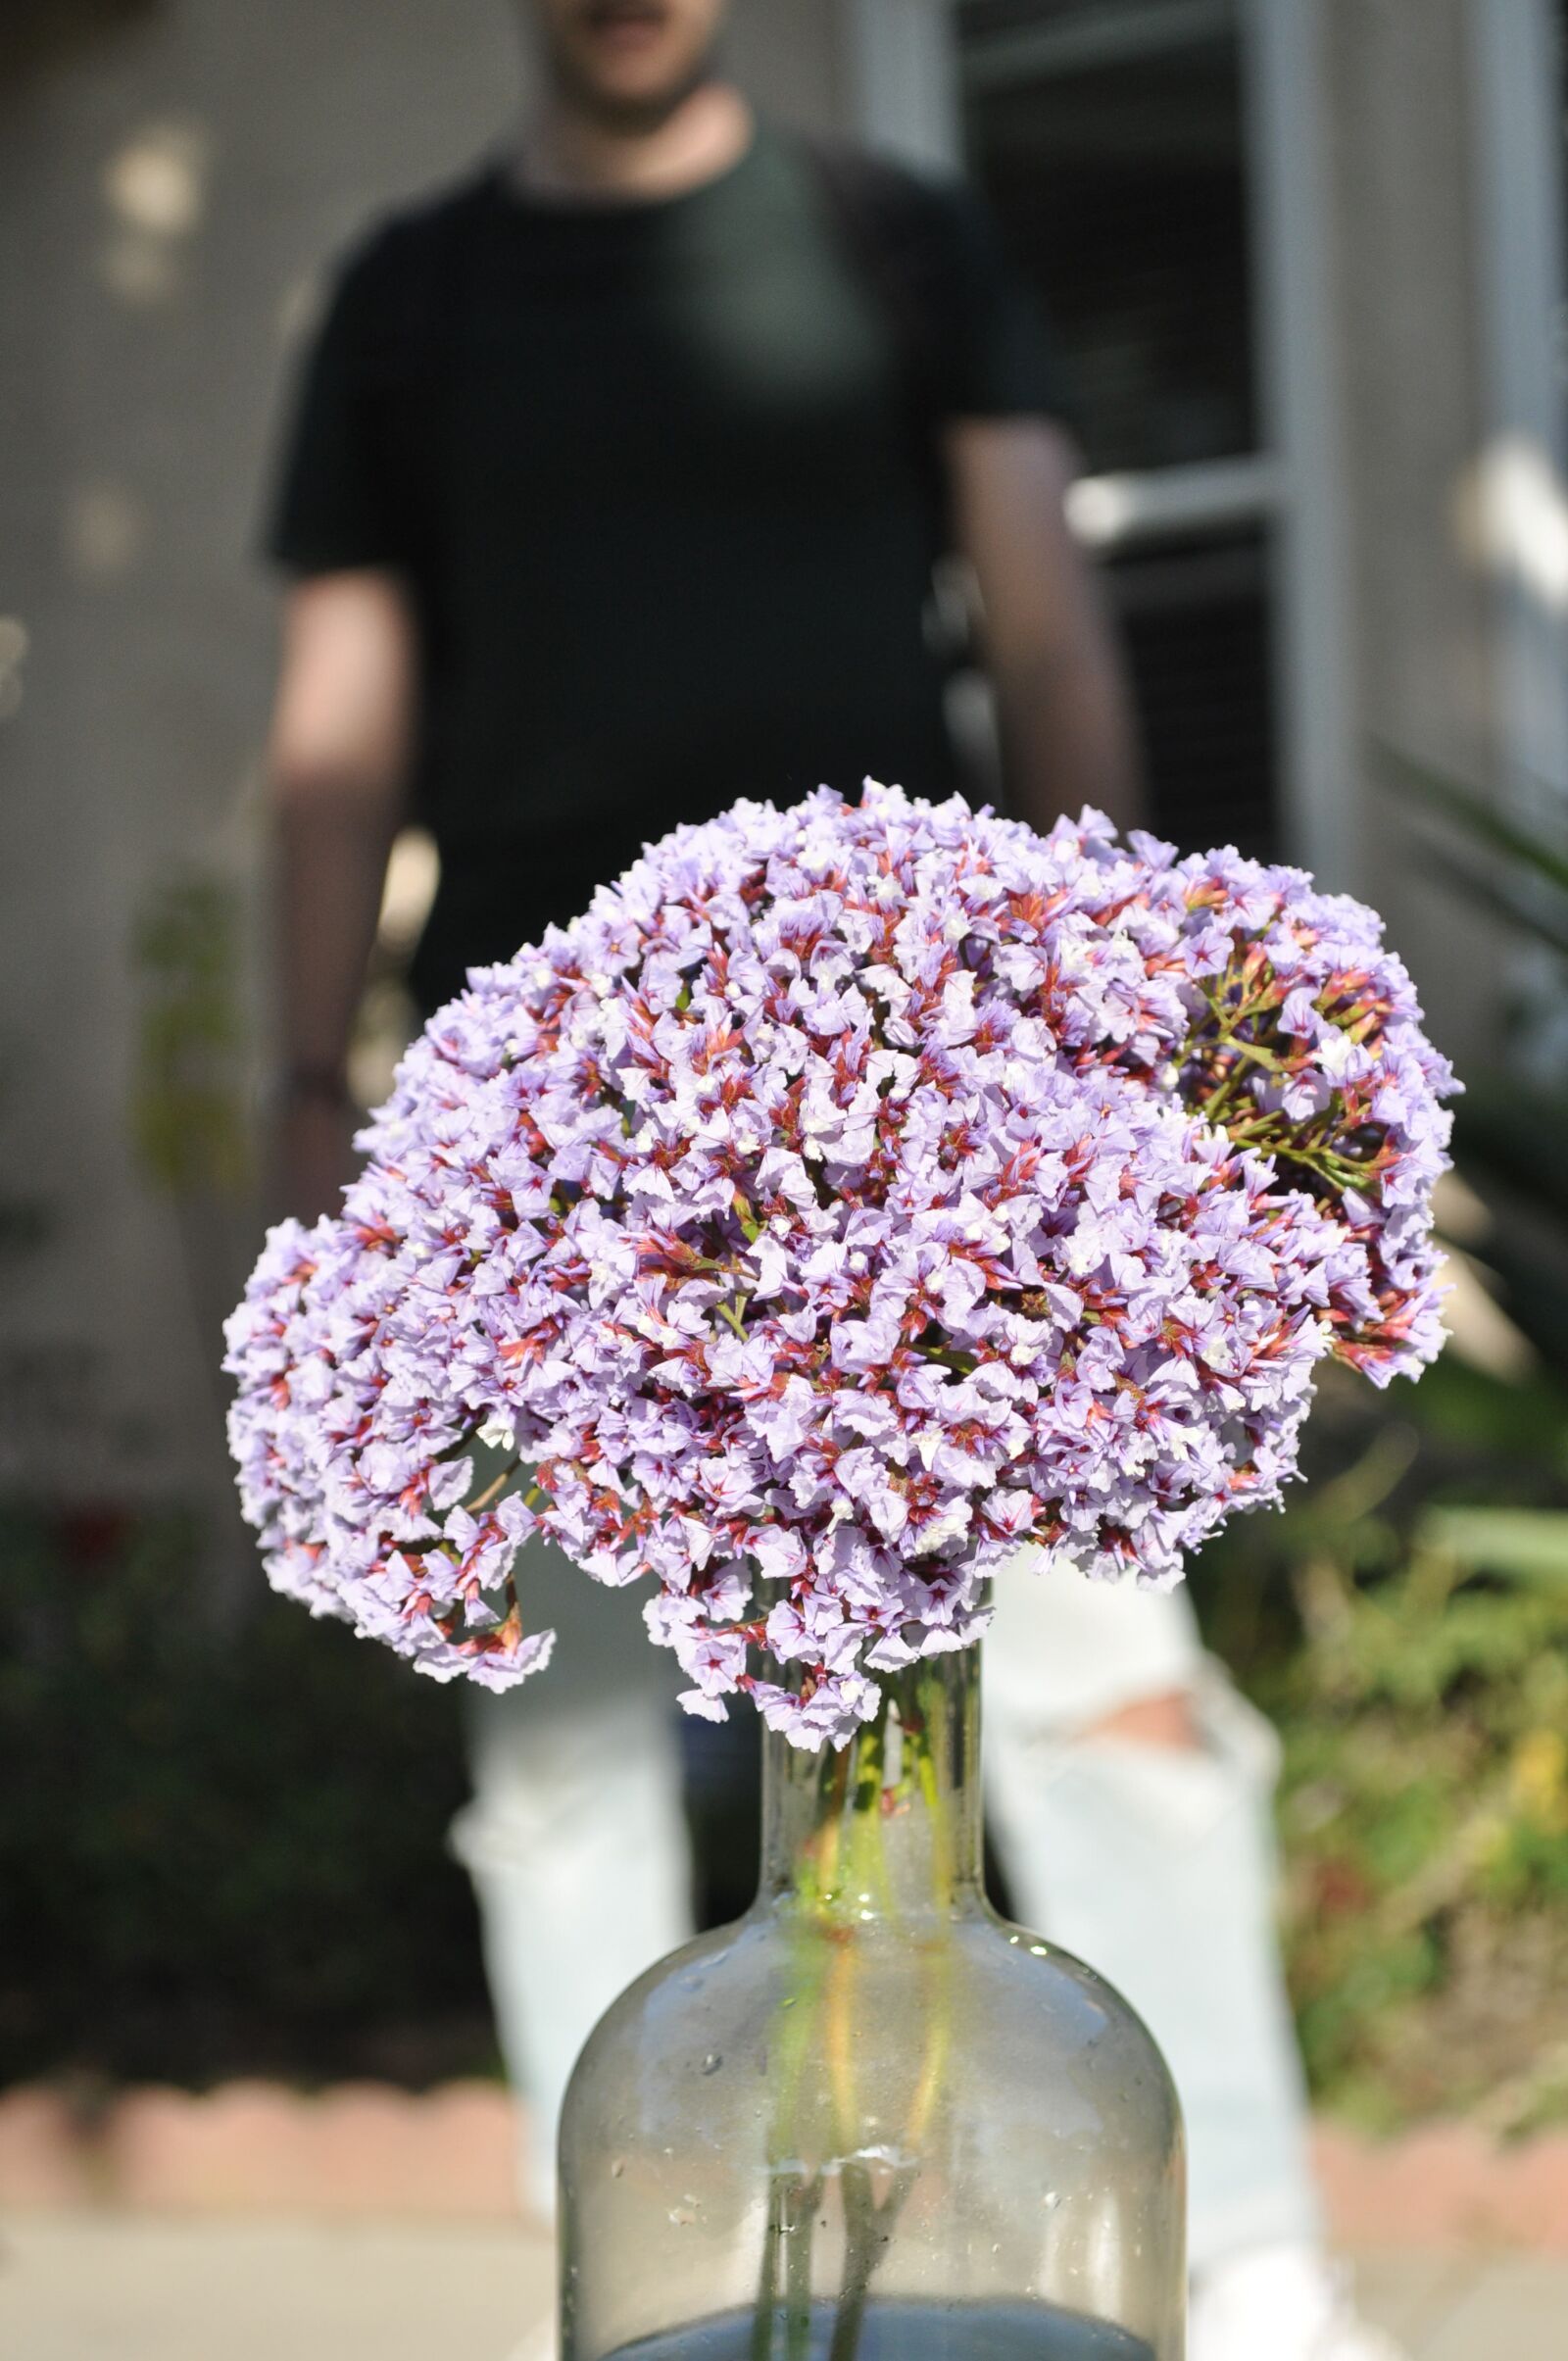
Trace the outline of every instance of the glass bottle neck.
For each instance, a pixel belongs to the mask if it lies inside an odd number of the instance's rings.
[[[760,1906],[795,1906],[858,1921],[961,1914],[981,1907],[982,1824],[979,1770],[979,1649],[975,1646],[921,1661],[885,1682],[881,1710],[842,1750],[803,1751],[775,1731],[764,1733]]]

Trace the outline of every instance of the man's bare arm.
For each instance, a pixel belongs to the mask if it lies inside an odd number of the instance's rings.
[[[285,605],[281,672],[270,746],[278,846],[278,963],[283,1100],[280,1148],[288,1208],[306,1219],[331,1207],[353,1165],[344,1074],[350,1038],[374,936],[388,852],[403,809],[412,746],[417,675],[416,639],[408,599],[395,575],[368,570],[318,576],[292,589]]]
[[[1123,668],[1096,583],[1065,520],[1065,495],[1076,471],[1072,446],[1064,433],[1042,418],[959,419],[948,429],[946,446],[958,548],[973,569],[980,597],[983,652],[997,706],[1004,784],[1009,811],[1038,829],[1090,802],[1125,828],[1144,817],[1136,739]]]

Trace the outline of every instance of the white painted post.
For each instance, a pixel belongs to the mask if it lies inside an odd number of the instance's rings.
[[[868,144],[921,164],[956,170],[961,150],[951,0],[848,0],[846,22],[850,88],[858,131]]]
[[[1281,713],[1281,799],[1287,851],[1338,890],[1355,890],[1360,870],[1357,818],[1359,751],[1354,745],[1348,630],[1351,599],[1343,506],[1346,471],[1338,400],[1319,0],[1248,0],[1244,12],[1259,347],[1264,412],[1262,442],[1278,463],[1281,497],[1275,550],[1277,684]]]
[[[1475,487],[1474,519],[1479,555],[1494,581],[1498,742],[1503,790],[1522,812],[1564,827],[1568,820],[1568,410],[1562,373],[1567,287],[1562,238],[1563,138],[1555,12],[1548,0],[1471,0],[1480,292],[1487,346],[1484,381],[1488,416]]]

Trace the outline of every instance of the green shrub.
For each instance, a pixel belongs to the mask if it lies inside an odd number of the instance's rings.
[[[16,1504],[0,1518],[0,1768],[9,1807],[0,1817],[0,2081],[63,2072],[196,2084],[238,2071],[316,2079],[370,2072],[413,2083],[495,2066],[470,1897],[444,1836],[465,1791],[458,1697],[256,1587],[237,1626],[206,1604],[201,1534],[180,1514],[65,1519]],[[1194,1570],[1208,1635],[1283,1730],[1288,1960],[1312,2085],[1329,2107],[1383,2126],[1461,2107],[1510,2130],[1568,2115],[1560,1994],[1568,1986],[1568,1396],[1552,1380],[1507,1387],[1451,1361],[1384,1399],[1348,1377],[1327,1386],[1311,1431],[1314,1478],[1282,1518],[1244,1519]]]
[[[204,1603],[201,1535],[179,1514],[63,1518],[14,1504],[0,1519],[0,1771],[8,1806],[0,1816],[0,1883],[8,1928],[0,1948],[0,2080],[66,2071],[199,2082],[227,2072],[269,2070],[302,2076],[383,2071],[412,2081],[491,2064],[491,2039],[467,1881],[444,1853],[445,1827],[465,1793],[457,1699],[335,1626],[318,1625],[261,1589],[239,1628],[224,1628]]]
[[[1568,1404],[1555,1381],[1505,1387],[1450,1361],[1384,1402],[1343,1384],[1319,1412],[1320,1482],[1281,1519],[1244,1525],[1198,1569],[1212,1637],[1229,1652],[1284,1736],[1285,1936],[1301,2038],[1314,2090],[1332,2109],[1383,2127],[1441,2110],[1477,2112],[1499,2130],[1521,2130],[1568,2111],[1561,1993],[1568,1986]]]

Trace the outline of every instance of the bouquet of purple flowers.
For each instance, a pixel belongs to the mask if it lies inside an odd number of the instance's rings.
[[[472,978],[410,1050],[338,1217],[275,1228],[227,1333],[241,1493],[274,1587],[389,1643],[424,1671],[507,1687],[547,1662],[553,1635],[531,1629],[512,1573],[523,1538],[543,1534],[600,1582],[655,1579],[644,1616],[689,1675],[688,1707],[719,1718],[739,1692],[803,1746],[843,1743],[878,1710],[878,1677],[978,1636],[988,1575],[1026,1542],[1063,1551],[1089,1575],[1163,1585],[1229,1513],[1279,1500],[1321,1360],[1350,1361],[1379,1383],[1429,1362],[1441,1343],[1429,1199],[1446,1159],[1451,1072],[1424,1037],[1410,981],[1365,907],[1226,851],[1186,859],[1142,833],[1123,845],[1096,812],[1040,836],[956,800],[936,808],[869,783],[858,807],[825,790],[786,812],[751,803],[662,841],[573,925]]]

